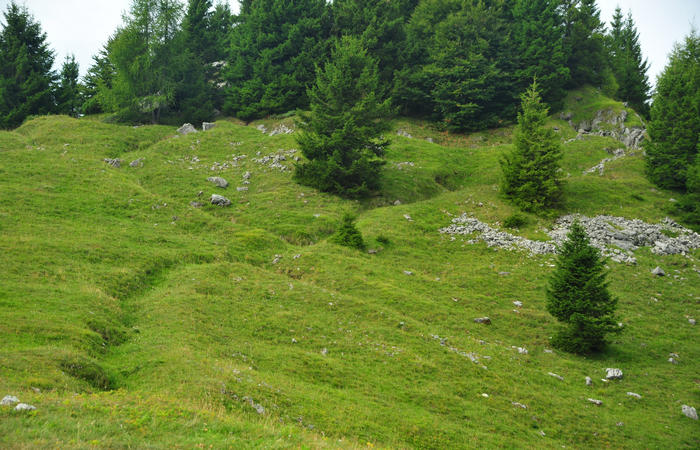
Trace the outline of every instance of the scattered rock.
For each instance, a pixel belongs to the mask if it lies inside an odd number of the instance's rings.
[[[620,369],[614,368],[607,368],[606,371],[606,379],[611,380],[618,379],[622,379],[623,377],[623,373]]]
[[[211,182],[218,187],[223,188],[227,188],[229,184],[227,180],[221,177],[216,176],[218,177],[209,177],[208,176],[207,181]]]
[[[20,403],[16,405],[15,410],[18,411],[29,411],[36,410],[36,408],[35,406],[23,403]]]
[[[694,420],[698,420],[698,415],[696,409],[696,408],[686,405],[682,405],[682,413],[687,417]]]
[[[434,143],[434,139],[430,137],[427,137],[425,140],[430,143]]]
[[[202,125],[202,129],[203,131],[207,131],[213,129],[216,125],[215,123],[203,122]]]
[[[544,353],[553,354],[554,352],[554,351],[550,349],[546,349],[546,347],[543,351]]]
[[[244,187],[238,187],[236,188],[238,192],[245,192],[249,191],[249,188],[246,186],[242,186]]]
[[[586,400],[598,406],[599,406],[603,404],[604,403],[600,400],[589,398]]]
[[[403,273],[408,276],[410,276],[414,275],[412,271],[404,270]]]
[[[521,308],[523,305],[524,304],[520,301],[513,301],[513,303],[516,307]]]
[[[215,194],[212,194],[211,199],[211,204],[224,207],[229,206],[231,205],[231,201],[227,198],[223,196]]]
[[[413,138],[413,136],[411,134],[404,130],[398,130],[396,134],[399,136],[405,137],[408,138]]]
[[[377,249],[368,249],[367,253],[370,254],[376,254],[378,253]]]
[[[139,158],[135,160],[131,162],[130,162],[129,166],[133,168],[143,167],[143,162],[145,158]]]
[[[273,259],[272,264],[277,264],[281,260],[283,256],[278,254],[276,254]]]
[[[401,201],[397,199],[393,204],[394,206],[398,206],[401,205]]]
[[[642,397],[642,396],[636,393],[632,392],[627,392],[626,394],[629,396],[633,397],[637,399],[641,399]]]
[[[473,319],[474,322],[477,323],[489,325],[492,323],[490,318],[488,317],[481,317]]]
[[[0,401],[0,406],[9,406],[14,404],[19,403],[19,399],[15,396],[7,395],[1,400]]]
[[[592,381],[591,377],[586,376],[585,378],[585,382],[587,386],[591,386],[593,384]]]
[[[511,402],[513,406],[515,406],[523,409],[527,409],[529,408],[525,405],[519,402]]]
[[[121,166],[121,160],[117,158],[113,159],[108,158],[104,158],[106,159],[102,160],[110,166],[116,168],[120,168]]]
[[[489,398],[489,395],[486,393],[482,393],[481,396],[485,398]]]
[[[323,348],[320,353],[324,356],[326,356],[328,352],[329,351],[325,348]]]
[[[557,374],[550,372],[548,372],[548,375],[552,377],[556,378],[561,381],[564,381],[564,378],[561,376]]]
[[[692,325],[696,325],[696,320],[693,318],[688,318],[688,322]]]
[[[249,180],[251,177],[251,172],[247,171],[246,171],[243,176],[242,178],[245,180]]]
[[[294,132],[294,129],[291,128],[283,124],[280,124],[269,133],[269,136],[273,136],[281,134],[290,134]]]
[[[512,273],[506,271],[502,271],[497,274],[500,276],[508,276]]]
[[[199,208],[203,206],[203,204],[199,202],[195,201],[193,201],[189,203],[189,205],[195,208]]]
[[[298,341],[294,338],[292,338],[291,341],[293,343],[297,343]]]
[[[181,126],[181,127],[177,129],[177,132],[182,135],[186,135],[197,132],[196,128],[191,124],[190,123],[186,123]]]
[[[413,221],[413,220],[409,214],[404,214],[403,218],[404,217],[407,221]]]
[[[668,362],[673,363],[671,364],[677,365],[678,363],[678,361],[672,357],[669,357],[668,360]]]
[[[652,274],[658,276],[665,276],[665,271],[658,266],[652,270],[651,271]]]
[[[527,349],[522,347],[521,347],[514,346],[510,347],[517,350],[519,354],[527,354],[529,353]]]
[[[260,131],[265,134],[267,133],[267,129],[264,124],[261,124],[256,127],[259,131]]]

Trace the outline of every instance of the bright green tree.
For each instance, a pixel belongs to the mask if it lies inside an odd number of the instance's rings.
[[[502,174],[502,192],[523,210],[538,212],[554,206],[561,200],[563,183],[560,173],[561,150],[559,137],[552,129],[546,126],[548,107],[541,101],[537,81],[533,83],[522,96],[522,112],[518,114],[518,125],[515,131],[514,142],[514,149],[501,160]]]
[[[59,82],[56,94],[57,112],[75,117],[77,117],[80,112],[82,102],[81,95],[81,89],[79,83],[79,66],[75,59],[74,55],[66,57],[60,73]]]
[[[42,32],[40,24],[35,20],[26,8],[18,5],[12,0],[4,14],[4,21],[0,35],[0,128],[13,128],[19,126],[30,114],[46,114],[54,111],[54,83],[57,75],[53,72],[54,53],[48,47],[46,34]]]
[[[343,196],[354,198],[366,196],[380,187],[381,166],[386,163],[382,158],[387,141],[380,136],[390,128],[386,120],[391,113],[390,100],[383,100],[378,96],[379,82],[376,60],[368,56],[359,39],[346,37],[337,44],[331,59],[322,70],[318,68],[316,82],[307,94],[311,100],[310,113],[301,115],[299,125],[302,131],[297,137],[298,144],[308,161],[297,166],[294,177],[299,183]]]
[[[238,23],[231,33],[230,64],[225,75],[228,88],[224,110],[244,120],[248,120],[308,107],[307,87],[312,84],[315,76],[314,67],[327,59],[328,38],[330,31],[330,18],[325,0],[260,0],[242,2]]]
[[[550,279],[546,294],[547,299],[546,308],[549,313],[565,325],[553,338],[552,344],[562,350],[575,353],[585,353],[602,350],[606,343],[606,335],[619,332],[621,328],[617,325],[614,314],[618,300],[609,293],[604,262],[598,249],[592,246],[583,228],[578,221],[574,221],[566,240],[559,250],[556,267]]]

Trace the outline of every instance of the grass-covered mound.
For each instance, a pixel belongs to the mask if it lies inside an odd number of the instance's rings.
[[[681,415],[681,404],[700,405],[698,329],[687,321],[699,316],[697,256],[658,256],[645,249],[638,251],[636,267],[610,262],[610,290],[620,299],[618,311],[626,329],[603,354],[589,358],[548,351],[556,321],[546,313],[544,289],[554,258],[493,249],[437,232],[463,211],[494,225],[518,212],[498,195],[500,155],[510,146],[510,128],[465,136],[444,134],[416,121],[398,121],[394,128],[413,137],[393,136],[380,194],[364,202],[344,200],[295,184],[290,177],[296,153],[294,134],[264,134],[255,127],[221,119],[213,130],[179,137],[170,127],[127,127],[61,117],[34,118],[13,133],[0,132],[0,245],[4,262],[0,270],[0,396],[15,395],[38,410],[25,414],[0,406],[0,442],[3,447],[314,447],[629,447],[691,447],[697,445],[697,423]],[[657,222],[667,215],[670,193],[654,189],[644,178],[641,156],[623,157],[608,164],[603,176],[581,174],[621,144],[609,138],[594,136],[564,144],[565,204],[560,213],[609,214]],[[345,212],[353,212],[369,253],[334,244],[330,239]],[[540,240],[552,220],[525,214],[517,233]],[[602,383],[607,366],[624,370],[622,381]],[[207,199],[215,192],[232,200],[229,207],[212,206]],[[554,119],[564,142],[577,134]],[[223,190],[206,180],[219,175],[231,184]],[[660,264],[670,276],[654,278],[649,271]],[[104,163],[104,158],[121,158],[120,169]],[[473,318],[489,316],[492,326],[474,323]],[[668,363],[669,353],[676,353],[679,364]],[[265,121],[270,132],[278,123]],[[586,398],[603,400],[601,407]]]

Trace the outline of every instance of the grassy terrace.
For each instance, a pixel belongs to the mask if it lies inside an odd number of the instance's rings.
[[[555,321],[544,310],[544,287],[554,259],[466,244],[437,233],[464,211],[495,225],[516,211],[498,195],[499,157],[509,146],[512,129],[505,128],[468,136],[447,135],[414,120],[398,120],[394,127],[414,137],[393,136],[381,194],[365,202],[347,201],[294,184],[290,173],[254,160],[284,151],[291,170],[294,135],[265,136],[255,126],[221,119],[213,130],[177,138],[174,127],[109,125],[90,118],[77,120],[59,116],[35,118],[13,132],[0,132],[0,397],[11,394],[38,408],[27,414],[0,407],[0,447],[324,448],[572,447],[689,448],[698,446],[698,423],[681,415],[681,404],[700,406],[698,329],[686,317],[700,318],[698,257],[658,256],[643,248],[634,267],[610,262],[610,290],[620,298],[619,314],[627,328],[604,354],[589,358],[546,351]],[[667,216],[670,193],[654,189],[643,176],[643,159],[633,155],[607,164],[604,176],[581,174],[621,144],[608,138],[592,137],[565,145],[566,203],[558,213],[609,214],[656,222]],[[326,242],[345,210],[358,214],[358,225],[374,254],[362,253]],[[527,216],[530,222],[518,232],[532,239],[555,219]],[[606,367],[620,367],[626,376],[619,382],[602,383]],[[227,196],[233,203],[226,209],[207,204],[212,192]],[[575,118],[601,108],[599,102],[622,105],[595,97]],[[225,177],[231,185],[223,190],[206,181],[212,175]],[[249,191],[237,191],[245,172],[251,172]],[[654,278],[649,271],[660,264],[670,276]],[[554,120],[565,141],[576,133]],[[109,167],[103,158],[122,158],[122,168]],[[479,316],[490,316],[491,327],[472,322]],[[679,355],[677,366],[666,361],[671,351]],[[586,402],[588,397],[603,400],[602,407]],[[477,364],[458,352],[476,353]],[[519,313],[513,311],[516,299],[524,303]],[[564,382],[547,375],[549,371],[564,376]],[[512,346],[528,348],[528,354],[519,354]],[[642,395],[641,401],[627,395],[629,390]],[[142,157],[142,168],[128,165]],[[270,131],[277,122],[263,121]]]

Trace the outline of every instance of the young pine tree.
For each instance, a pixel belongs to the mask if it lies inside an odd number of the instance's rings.
[[[82,102],[81,95],[81,89],[79,83],[79,66],[75,59],[74,55],[66,57],[61,70],[60,75],[59,83],[56,94],[57,109],[60,114],[65,114],[74,117],[78,116]]]
[[[346,37],[338,43],[330,61],[322,70],[318,68],[316,83],[308,92],[311,103],[311,113],[302,115],[299,125],[302,131],[297,138],[302,152],[309,161],[297,166],[294,177],[299,183],[350,198],[364,197],[379,188],[381,166],[386,163],[382,158],[387,141],[379,136],[389,128],[385,120],[391,113],[390,101],[378,97],[378,78],[376,61],[368,56],[359,39]]]
[[[566,241],[560,249],[556,267],[551,277],[546,293],[547,302],[546,307],[549,313],[566,326],[555,335],[552,344],[562,350],[575,353],[585,353],[602,350],[606,343],[606,335],[619,332],[621,328],[617,325],[614,315],[618,300],[609,293],[603,260],[598,249],[592,246],[583,228],[577,220],[572,225]]]
[[[522,113],[518,113],[518,125],[515,132],[513,151],[500,161],[503,174],[501,191],[523,210],[537,212],[555,206],[562,197],[562,180],[559,174],[559,166],[561,155],[559,139],[555,132],[546,126],[548,108],[541,100],[536,80],[522,96]]]

